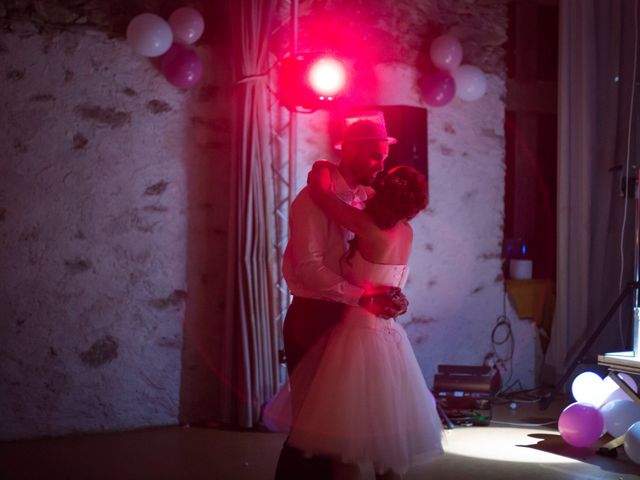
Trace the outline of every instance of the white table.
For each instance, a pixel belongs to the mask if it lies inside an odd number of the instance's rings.
[[[609,368],[609,376],[634,402],[640,404],[640,397],[623,379],[618,376],[618,373],[626,373],[634,375],[640,375],[640,356],[634,355],[634,351],[629,351],[625,352],[618,352],[608,353],[598,356],[598,364]],[[615,454],[615,449],[624,444],[624,434],[606,443],[600,448],[598,452],[604,454]]]

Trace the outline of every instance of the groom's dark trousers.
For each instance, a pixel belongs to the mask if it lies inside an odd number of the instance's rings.
[[[299,297],[294,297],[285,317],[283,330],[286,361],[289,378],[298,363],[309,349],[319,340],[328,329],[342,318],[344,304]],[[319,457],[305,458],[300,450],[288,445],[288,441],[284,442],[276,469],[275,480],[332,480],[331,462],[328,458]],[[295,387],[292,385],[292,396],[295,396]]]

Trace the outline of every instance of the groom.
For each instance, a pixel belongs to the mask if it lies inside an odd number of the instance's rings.
[[[359,305],[384,318],[395,317],[405,312],[408,304],[403,294],[398,289],[379,292],[367,292],[343,279],[340,274],[340,260],[347,250],[347,242],[354,236],[328,218],[311,200],[308,189],[304,188],[291,205],[289,222],[290,234],[283,261],[283,273],[293,297],[284,322],[284,345],[289,378],[302,357],[330,327],[341,319],[344,305]],[[372,186],[376,176],[382,170],[389,151],[389,145],[396,143],[396,139],[388,136],[384,123],[370,120],[357,120],[346,128],[342,142],[337,146],[341,151],[341,162],[332,172],[333,190],[346,203],[362,209],[365,201],[373,192]],[[323,457],[304,458],[303,453],[285,443],[278,461],[275,480],[328,480],[332,478],[331,461]],[[296,402],[296,386],[292,384],[292,397]]]

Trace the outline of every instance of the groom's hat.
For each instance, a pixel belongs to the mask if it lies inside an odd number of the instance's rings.
[[[397,139],[388,135],[384,120],[383,112],[368,112],[345,120],[346,127],[341,141],[335,144],[335,148],[340,150],[345,143],[353,143],[362,141],[379,140],[386,141],[390,144],[397,144]]]

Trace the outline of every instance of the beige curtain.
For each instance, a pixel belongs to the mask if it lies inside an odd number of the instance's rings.
[[[628,152],[631,165],[635,164],[637,127],[629,123],[633,77],[635,21],[635,0],[567,0],[560,2],[559,61],[558,207],[557,216],[558,246],[557,300],[556,311],[546,363],[551,367],[552,379],[562,375],[618,296],[621,282],[623,288],[633,279],[633,234],[635,214],[635,200],[626,200],[619,195],[619,185],[626,168]],[[590,351],[591,358],[608,351],[620,351],[629,347],[630,297]],[[630,132],[631,150],[626,149]],[[626,240],[621,248],[621,237]]]
[[[261,406],[275,391],[278,381],[277,336],[275,320],[276,300],[274,234],[273,183],[271,175],[272,153],[269,109],[274,100],[268,90],[269,48],[269,38],[276,1],[271,0],[240,0],[230,2],[233,26],[234,62],[237,83],[233,103],[235,109],[233,129],[234,135],[233,156],[231,164],[231,203],[229,230],[229,249],[226,321],[223,331],[225,348],[220,353],[226,384],[221,418],[228,424],[246,428],[254,427],[258,420]]]

